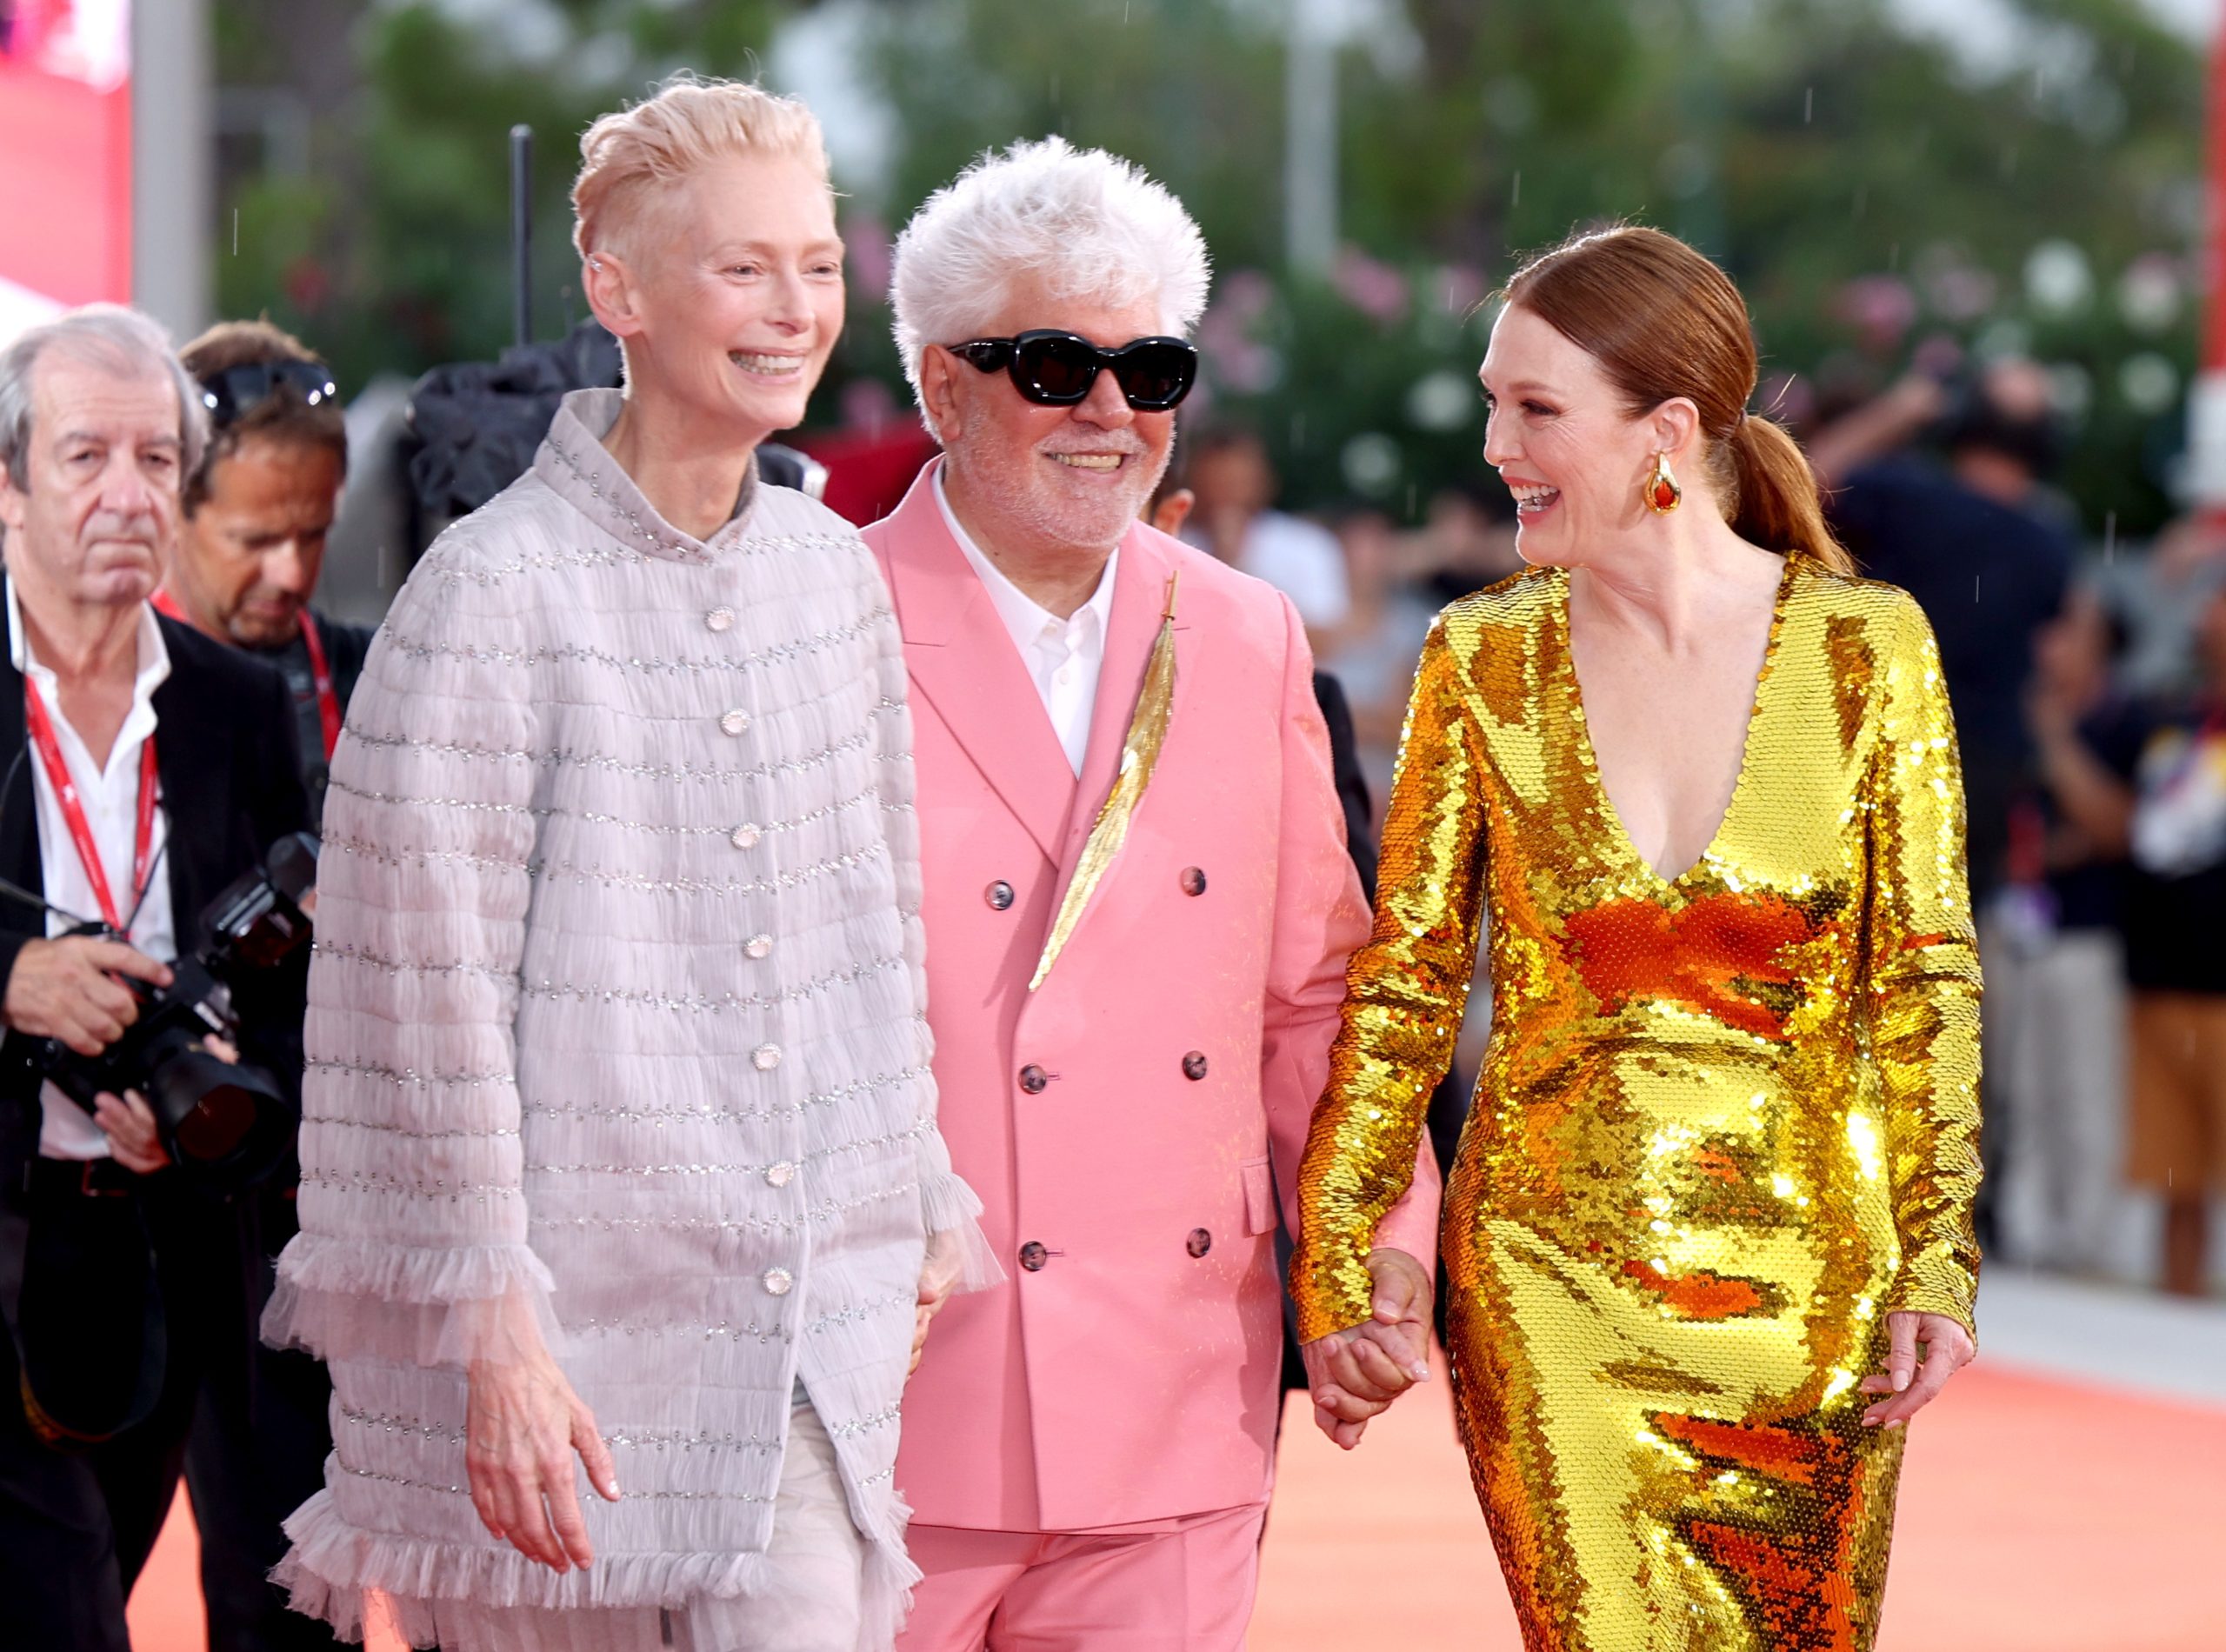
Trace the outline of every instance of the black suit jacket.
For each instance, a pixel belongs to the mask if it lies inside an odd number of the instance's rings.
[[[309,827],[290,695],[277,671],[177,622],[157,616],[172,669],[154,694],[157,768],[170,836],[163,859],[182,956],[206,943],[202,914],[217,893],[262,861],[278,837]],[[298,1109],[308,949],[243,987],[235,995],[243,1057],[271,1072]],[[8,776],[0,796],[0,876],[34,893],[43,889],[31,758],[15,760],[27,744],[22,676],[0,650],[0,772]],[[36,1152],[40,1123],[41,1042],[11,1032],[0,1043],[0,1198],[21,1189],[24,1165]],[[0,900],[0,983],[5,983],[24,943],[46,936],[44,916],[13,901]]]

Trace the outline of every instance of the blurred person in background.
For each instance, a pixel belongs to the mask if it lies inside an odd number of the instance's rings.
[[[23,333],[0,356],[0,519],[6,530],[8,657],[0,666],[0,751],[17,754],[0,788],[0,877],[42,896],[51,909],[0,903],[5,1035],[0,1058],[0,1296],[10,1335],[0,1346],[0,1641],[12,1648],[126,1652],[124,1603],[170,1509],[183,1468],[199,1528],[208,1642],[214,1652],[332,1646],[329,1633],[291,1615],[264,1575],[285,1549],[283,1518],[322,1482],[328,1389],[312,1361],[262,1357],[255,1329],[291,1218],[291,1170],[243,1192],[222,1193],[174,1165],[139,1092],[104,1096],[90,1117],[43,1075],[49,1039],[87,1056],[114,1044],[141,1012],[126,984],[170,984],[170,963],[202,949],[208,904],[309,819],[293,746],[293,712],[278,675],[149,606],[179,525],[180,490],[207,436],[201,402],[157,324],[134,311],[99,304]],[[103,1256],[65,1340],[99,1349],[104,1314],[135,1311],[145,1400],[95,1437],[64,1441],[33,1392],[31,1372],[57,1358],[23,1321],[29,1247],[41,1234],[76,1238],[73,1256]],[[293,962],[236,984],[241,1055],[274,1078],[289,1111],[298,1108],[305,948]],[[102,1369],[45,1400],[76,1404],[112,1374]]]
[[[2030,789],[2013,806],[2009,886],[2001,907],[2000,944],[1988,958],[1991,1050],[2001,1061],[1997,1094],[2010,1116],[1998,1203],[2001,1245],[2007,1259],[2025,1265],[2094,1273],[2112,1265],[2123,1196],[2127,991],[2122,928],[2132,794],[2127,782],[2142,736],[2140,714],[2115,679],[2126,630],[2092,586],[2082,585],[2037,635],[2025,717],[2036,758]]]
[[[1902,587],[1916,597],[1934,629],[1963,749],[1972,895],[1983,921],[2005,875],[2011,804],[2033,762],[2023,709],[2036,636],[2062,609],[2077,554],[2059,498],[2044,483],[2056,463],[2059,439],[2047,398],[2047,379],[2035,363],[2013,359],[1991,364],[1958,393],[1929,373],[1912,373],[1880,398],[1820,430],[1809,445],[1834,528],[1863,575]],[[1937,464],[1914,449],[1923,436],[1935,438],[1946,463]]]
[[[330,370],[298,341],[266,321],[219,323],[179,352],[208,409],[212,436],[198,471],[185,480],[183,530],[156,605],[217,640],[248,651],[280,669],[295,696],[303,776],[315,819],[322,816],[330,761],[374,632],[318,615],[310,607],[347,470],[347,437],[343,408]]]
[[[1224,425],[1186,437],[1186,481],[1196,501],[1185,534],[1188,543],[1211,552],[1219,561],[1270,583],[1290,597],[1316,646],[1349,618],[1350,599],[1344,558],[1335,535],[1316,523],[1275,508],[1282,487],[1262,437],[1249,428]]]
[[[1346,619],[1319,639],[1318,664],[1336,677],[1349,700],[1357,754],[1371,794],[1379,799],[1388,795],[1399,733],[1416,664],[1438,604],[1425,582],[1402,575],[1403,537],[1381,512],[1363,505],[1339,514],[1334,532],[1344,560],[1350,600]]]
[[[2125,955],[2132,990],[2129,1169],[2133,1182],[2163,1200],[2163,1283],[2173,1294],[2196,1296],[2206,1289],[2210,1200],[2226,1190],[2226,568],[2208,573],[2195,623],[2196,684],[2191,693],[2150,707],[2132,774],[2135,794],[2128,834],[2133,871],[2126,891]]]

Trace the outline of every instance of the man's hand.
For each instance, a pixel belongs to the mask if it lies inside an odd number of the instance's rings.
[[[1888,1316],[1890,1342],[1887,1370],[1863,1379],[1860,1390],[1867,1394],[1883,1394],[1896,1396],[1873,1405],[1863,1414],[1863,1422],[1871,1427],[1899,1428],[1939,1394],[1950,1376],[1976,1356],[1971,1336],[1960,1322],[1944,1315],[1897,1311]],[[1916,1352],[1921,1342],[1927,1350],[1920,1369]]]
[[[1429,1276],[1419,1262],[1403,1251],[1386,1248],[1372,1251],[1367,1262],[1373,1283],[1372,1316],[1369,1321],[1303,1345],[1301,1350],[1316,1408],[1316,1423],[1343,1449],[1351,1449],[1361,1440],[1367,1422],[1416,1382],[1427,1380],[1432,1295]]]
[[[561,1574],[591,1565],[592,1553],[576,1488],[571,1462],[576,1449],[597,1494],[615,1503],[620,1495],[609,1449],[600,1436],[591,1413],[545,1350],[503,1361],[474,1361],[470,1366],[466,1439],[467,1470],[473,1505],[490,1534]]]
[[[128,1170],[143,1175],[163,1169],[172,1162],[160,1140],[155,1116],[141,1092],[131,1089],[120,1096],[106,1092],[97,1095],[94,1121],[106,1133],[113,1157]]]
[[[129,976],[163,988],[172,981],[171,969],[124,943],[85,936],[26,942],[18,953],[6,984],[0,1016],[10,1029],[31,1036],[55,1039],[81,1056],[97,1056],[137,1020],[137,1004],[131,992],[114,976]]]

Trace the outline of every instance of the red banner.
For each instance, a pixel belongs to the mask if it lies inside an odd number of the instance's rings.
[[[0,336],[48,310],[99,300],[128,302],[131,296],[131,131],[128,0],[0,0]]]

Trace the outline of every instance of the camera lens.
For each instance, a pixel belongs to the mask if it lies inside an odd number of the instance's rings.
[[[257,1110],[257,1097],[236,1085],[226,1085],[204,1093],[192,1109],[178,1121],[174,1136],[180,1154],[204,1164],[223,1160],[237,1149],[255,1124]]]

